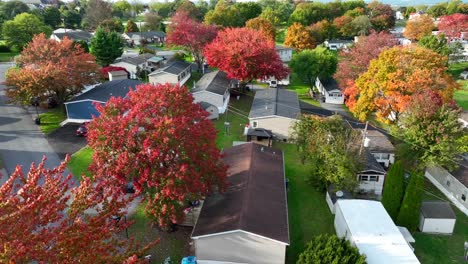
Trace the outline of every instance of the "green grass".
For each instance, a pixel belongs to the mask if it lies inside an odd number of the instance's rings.
[[[466,80],[462,81],[459,81],[462,87],[462,90],[459,90],[455,92],[454,97],[455,100],[458,104],[461,107],[465,110],[468,110],[468,81]]]
[[[0,62],[9,62],[13,60],[13,58],[19,54],[18,52],[8,52],[4,53],[0,53]]]
[[[284,151],[285,169],[286,176],[289,180],[288,195],[288,207],[290,234],[290,245],[287,249],[287,259],[286,263],[296,263],[299,254],[304,250],[306,243],[310,241],[314,236],[325,233],[334,234],[333,217],[325,201],[325,193],[316,189],[306,182],[306,178],[309,172],[308,166],[301,163],[299,155],[294,144],[280,143],[275,142],[274,146],[280,148]]]
[[[293,91],[297,93],[300,100],[315,106],[320,106],[320,103],[316,100],[310,97],[309,92],[310,87],[309,85],[304,83],[297,75],[293,73],[290,78],[291,78],[291,82],[289,86],[288,85],[288,90]]]
[[[81,181],[82,179],[82,175],[91,176],[88,170],[89,165],[91,164],[93,151],[89,147],[85,147],[83,148],[72,155],[68,163],[68,168],[73,176],[78,180]]]
[[[191,77],[189,78],[185,84],[185,86],[189,88],[190,89],[192,89],[194,85],[194,83],[196,83],[201,77],[202,76],[201,73],[197,72],[191,72]]]
[[[60,123],[66,119],[66,114],[63,108],[62,107],[58,107],[56,108],[51,110],[47,112],[40,114],[41,121],[40,128],[43,133],[48,134],[57,129],[60,127]]]
[[[464,250],[463,247],[464,242],[468,240],[468,217],[454,206],[452,205],[456,215],[456,223],[454,232],[451,236],[445,235],[440,235],[426,234],[419,232],[412,234],[416,241],[415,246],[415,253],[420,261],[425,264],[434,264],[457,263],[467,263],[463,259]],[[426,179],[425,186],[426,191],[423,196],[423,200],[448,200],[439,190],[428,181]]]
[[[458,79],[460,76],[461,72],[462,72],[466,69],[468,69],[468,62],[463,62],[459,63],[453,63],[449,65],[449,70],[448,70],[451,75],[456,79]]]

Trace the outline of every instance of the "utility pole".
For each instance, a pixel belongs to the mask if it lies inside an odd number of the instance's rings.
[[[230,135],[230,124],[228,118],[228,111],[229,107],[228,109],[229,106],[226,107],[225,120],[225,124],[224,122],[225,130],[225,134]]]
[[[366,121],[365,128],[363,134],[363,136],[359,152],[359,155],[361,155],[365,140],[367,133],[368,125],[368,121]]]

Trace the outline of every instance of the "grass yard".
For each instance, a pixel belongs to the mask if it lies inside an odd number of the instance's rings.
[[[306,182],[306,177],[308,173],[308,167],[300,162],[300,158],[296,149],[296,145],[292,144],[275,142],[274,146],[283,150],[284,154],[286,176],[289,180],[288,195],[288,207],[290,234],[290,245],[287,249],[287,259],[286,263],[296,263],[298,256],[304,249],[307,242],[311,240],[314,236],[325,233],[334,234],[333,217],[325,201],[325,193],[316,189]]]
[[[452,207],[455,212],[457,218],[454,232],[451,236],[426,234],[418,232],[412,235],[416,241],[415,246],[415,253],[419,260],[424,264],[467,263],[463,259],[464,250],[463,245],[468,238],[468,217],[454,206],[452,204]],[[423,200],[448,200],[438,189],[427,180],[425,181],[425,192],[423,196]]]
[[[455,63],[449,64],[449,73],[456,79],[458,79],[460,76],[461,72],[462,72],[466,69],[468,69],[468,62],[463,62],[459,63]]]
[[[310,86],[309,85],[304,83],[296,74],[292,73],[291,76],[291,82],[289,86],[288,85],[288,90],[294,91],[297,93],[300,100],[315,106],[320,106],[320,103],[316,100],[310,97],[309,93],[308,92],[310,88]]]
[[[0,62],[10,62],[14,59],[13,58],[19,54],[18,52],[7,52],[3,53],[0,53]]]
[[[462,80],[464,81],[459,81],[462,87],[462,90],[456,91],[454,95],[454,98],[458,105],[464,109],[462,110],[468,110],[468,81],[466,80]]]
[[[92,150],[88,147],[85,147],[80,150],[72,155],[68,163],[68,168],[73,176],[78,180],[81,181],[82,177],[82,173],[90,177],[90,173],[88,172],[88,168],[91,163],[92,159],[92,154],[93,154]]]
[[[40,128],[43,133],[48,134],[60,127],[60,123],[66,119],[66,114],[63,108],[61,107],[57,107],[47,112],[40,114],[41,121]]]

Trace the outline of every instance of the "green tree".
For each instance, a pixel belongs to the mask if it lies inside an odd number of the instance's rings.
[[[3,3],[2,3],[0,7],[0,19],[1,17],[4,21],[9,20],[11,20],[18,15],[22,13],[25,13],[30,11],[29,7],[24,3],[20,1],[8,1]]]
[[[113,15],[118,17],[121,18],[125,18],[129,17],[129,14],[131,10],[131,6],[129,2],[125,0],[119,0],[112,5],[112,11]]]
[[[442,16],[447,15],[447,2],[443,2],[432,6],[428,8],[427,13],[428,14],[435,18],[441,17]]]
[[[337,64],[338,60],[336,54],[330,51],[323,47],[318,47],[312,50],[304,50],[298,53],[294,54],[291,61],[289,65],[292,71],[299,76],[310,85],[311,89],[313,87],[316,79],[318,77],[322,80],[328,79],[336,72]]]
[[[239,12],[240,16],[239,19],[243,20],[242,26],[245,25],[246,21],[257,17],[262,13],[262,9],[260,5],[258,3],[252,2],[239,2],[234,5]]]
[[[143,28],[148,31],[156,31],[161,30],[161,26],[162,18],[155,12],[149,12],[144,15],[144,20],[145,24],[144,24]]]
[[[231,3],[224,0],[220,0],[216,5],[215,9],[208,11],[205,17],[205,23],[218,25],[224,27],[239,27],[243,26],[244,21],[240,19],[240,13],[236,6]]]
[[[36,34],[43,33],[47,36],[51,35],[52,29],[37,17],[31,14],[23,13],[16,16],[13,20],[7,21],[3,24],[2,29],[2,34],[8,45],[14,49],[20,50],[28,43],[29,43]]]
[[[137,24],[133,21],[132,20],[128,20],[126,25],[125,28],[125,33],[134,32],[138,32],[140,31]]]
[[[447,15],[451,15],[457,13],[459,13],[459,5],[463,3],[461,0],[451,0],[447,5],[446,11]]]
[[[61,24],[61,15],[59,9],[58,9],[55,7],[48,7],[44,10],[44,14],[43,15],[45,24],[46,24],[55,29]]]
[[[103,0],[88,0],[85,15],[84,27],[88,28],[89,29],[94,29],[98,27],[101,22],[108,19],[112,19],[112,10],[111,3],[108,2]]]
[[[432,35],[425,36],[420,39],[418,43],[418,45],[425,48],[430,49],[441,55],[448,56],[450,52],[450,50],[447,44],[447,40],[444,34],[440,34],[436,36],[431,34]]]
[[[404,15],[406,19],[408,19],[410,14],[415,13],[417,11],[415,7],[411,6],[407,7],[407,8]],[[435,17],[435,16],[431,14],[431,16]]]
[[[123,52],[123,41],[119,34],[116,31],[108,32],[101,28],[97,28],[95,35],[91,40],[90,49],[90,53],[96,57],[96,62],[102,66],[106,66],[113,62],[117,58],[121,56]]]
[[[115,19],[108,19],[101,22],[99,26],[100,27],[108,31],[114,31],[119,33],[123,33],[124,29],[124,28],[122,24],[119,19]]]
[[[326,118],[312,115],[302,115],[299,122],[295,123],[293,130],[293,137],[296,143],[303,163],[307,162],[310,166],[311,172],[308,181],[313,184],[327,185],[333,184],[339,188],[343,188],[350,191],[354,191],[357,185],[357,173],[362,169],[361,156],[359,153],[359,147],[362,136],[360,132],[351,128],[344,123],[342,117],[338,115]]]
[[[328,264],[332,263],[349,264],[366,264],[366,257],[360,254],[358,249],[352,246],[348,241],[343,238],[339,238],[335,235],[319,235],[307,244],[306,249],[300,254],[296,264]]]
[[[157,13],[157,14],[163,18],[167,18],[172,15],[173,7],[173,3],[171,2],[152,2],[150,5],[151,10],[152,10]]]
[[[404,170],[400,161],[398,161],[391,166],[386,176],[385,183],[383,191],[382,203],[385,208],[393,220],[396,221],[400,209],[404,194],[405,183],[404,182]]]
[[[424,186],[424,177],[422,173],[411,172],[409,183],[406,189],[402,204],[396,221],[397,225],[406,227],[411,231],[416,231],[418,226],[419,220],[420,209],[422,201],[422,194]]]
[[[82,20],[82,17],[80,13],[74,10],[65,10],[62,12],[62,16],[64,20],[64,27],[67,28],[73,28],[71,29],[79,28]]]

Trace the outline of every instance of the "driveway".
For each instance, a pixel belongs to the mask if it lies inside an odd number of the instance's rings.
[[[68,124],[59,128],[48,135],[46,137],[53,150],[57,154],[60,159],[64,159],[67,154],[71,155],[87,145],[87,141],[85,137],[80,137],[75,135],[76,130],[80,126],[77,124]]]
[[[319,101],[322,108],[326,109],[333,112],[341,115],[345,117],[350,117],[349,113],[344,110],[342,106],[343,105],[332,104],[328,103],[324,103],[320,101]]]
[[[0,180],[0,184],[4,183],[9,175],[14,172],[17,165],[21,165],[26,173],[32,162],[39,163],[45,155],[47,156],[46,167],[51,168],[60,164],[61,160],[49,144],[44,135],[39,129],[39,127],[33,122],[32,117],[24,108],[16,105],[9,104],[4,92],[5,86],[1,83],[0,86],[0,157],[8,175],[3,175]],[[5,81],[5,72],[12,65],[3,63],[0,66],[0,83]]]

